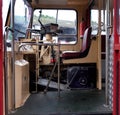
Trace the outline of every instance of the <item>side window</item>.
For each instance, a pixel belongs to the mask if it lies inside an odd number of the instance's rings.
[[[3,28],[4,28],[6,22],[8,11],[10,3],[10,0],[3,0],[3,5],[2,9],[3,13],[2,11],[3,23]],[[3,30],[4,30],[5,29],[3,29]]]
[[[91,22],[92,30],[92,34],[95,35],[98,33],[98,22],[99,14],[98,10],[91,10]],[[106,20],[106,10],[105,13],[102,9],[101,11],[101,34],[106,34],[105,30]]]
[[[15,11],[14,11],[15,13],[14,17],[15,21],[15,25],[14,26],[15,30],[16,30],[14,34],[15,34],[15,39],[18,39],[20,37],[25,37],[27,28],[28,28],[30,20],[31,12],[31,8],[27,6],[24,2],[24,0],[16,0],[15,5]]]
[[[91,21],[92,31],[93,29],[92,34],[95,35],[98,33],[98,10],[91,10]]]
[[[40,16],[40,20],[43,25],[50,24],[50,23],[54,24],[58,24],[58,31],[57,36],[53,36],[53,39],[55,39],[55,41],[60,43],[63,44],[75,44],[77,40],[77,25],[76,27],[77,23],[76,25],[77,19],[77,14],[75,10],[67,10],[57,9],[59,10],[53,9],[44,9],[40,10],[38,9],[34,11],[33,22],[33,28],[36,29],[41,29],[41,25],[38,20]],[[41,15],[40,13],[41,11]]]

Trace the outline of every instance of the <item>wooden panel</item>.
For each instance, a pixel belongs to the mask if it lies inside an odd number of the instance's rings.
[[[48,5],[66,5],[67,4],[67,0],[33,0],[32,3],[32,4],[39,5],[37,4]]]
[[[45,7],[48,8],[60,8],[72,6],[73,9],[73,5],[78,6],[82,6],[80,7],[85,6],[84,9],[86,7],[87,9],[87,5],[88,6],[90,1],[88,0],[33,0],[31,4],[32,7],[35,8],[42,8],[40,7],[45,8]]]
[[[65,5],[69,4],[74,5],[84,5],[89,3],[89,0],[32,0],[32,4],[39,4],[52,5]]]
[[[75,5],[84,5],[89,3],[89,0],[68,0],[68,4]]]

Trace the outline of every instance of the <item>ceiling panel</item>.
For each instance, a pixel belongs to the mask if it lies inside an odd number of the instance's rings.
[[[91,1],[89,0],[32,0],[32,4],[41,5],[39,4],[48,5],[85,5],[89,3]]]

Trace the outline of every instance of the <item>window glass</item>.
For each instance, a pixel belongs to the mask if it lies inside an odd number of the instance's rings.
[[[6,19],[7,19],[8,9],[9,9],[10,0],[3,0],[3,7],[2,6],[3,28],[4,28],[6,22]],[[4,30],[4,29],[3,30]]]
[[[97,10],[91,10],[91,22],[92,30],[92,34],[96,35],[98,32],[98,23],[99,11]],[[106,18],[106,12],[105,10],[105,15],[104,16],[104,12],[102,9],[101,11],[101,34],[105,34],[107,32],[105,32]]]
[[[76,34],[76,12],[72,10],[68,11],[70,10],[59,10],[58,15],[58,23],[62,29],[63,27],[64,29],[63,34]]]
[[[18,39],[20,37],[25,37],[26,31],[29,25],[30,18],[31,14],[31,8],[27,6],[24,2],[24,0],[16,0],[15,5],[15,9],[14,14],[15,12],[14,18],[15,22],[14,26],[15,30],[14,36],[15,34],[15,39]]]
[[[57,10],[49,10],[45,9],[43,10],[35,10],[34,13],[33,25],[37,26],[41,26],[38,20],[40,16],[40,19],[42,23],[42,24],[55,23],[56,23],[56,16]]]
[[[75,10],[67,10],[57,9],[59,10],[55,9],[38,9],[34,11],[33,22],[33,28],[36,29],[41,29],[41,23],[45,26],[47,24],[58,24],[58,27],[57,36],[53,36],[53,39],[55,39],[55,41],[60,43],[63,44],[72,44],[76,43],[77,39],[77,28],[76,23],[77,19],[77,15]],[[39,19],[40,21],[40,22],[38,21]],[[45,40],[45,37],[44,38]]]

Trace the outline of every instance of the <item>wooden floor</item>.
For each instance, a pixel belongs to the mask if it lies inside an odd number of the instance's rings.
[[[102,91],[95,89],[91,89],[93,90],[77,90],[61,91],[60,93],[60,97],[58,97],[58,92],[56,91],[49,91],[45,94],[42,92],[37,93],[35,94],[31,94],[30,96],[24,105],[25,106],[23,106],[19,108],[13,113],[9,114],[10,115],[112,115],[112,111],[106,106],[105,105],[105,93],[103,89]]]

